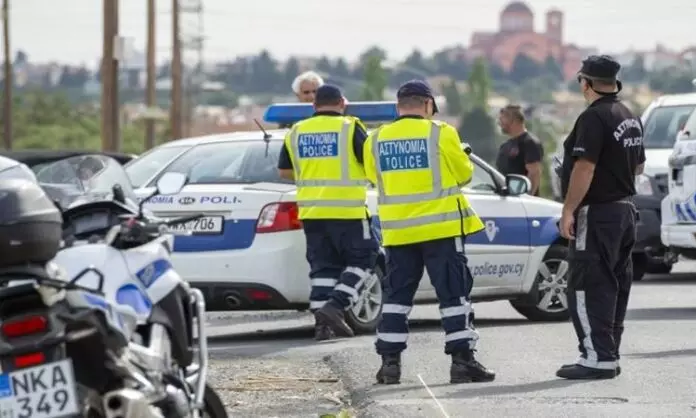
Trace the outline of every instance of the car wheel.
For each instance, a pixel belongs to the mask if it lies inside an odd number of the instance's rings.
[[[670,274],[673,267],[673,264],[669,263],[661,262],[652,262],[648,264],[646,271],[649,274]]]
[[[566,245],[560,244],[553,244],[546,253],[539,267],[533,288],[528,296],[510,301],[514,309],[531,321],[565,321],[569,318],[567,288],[569,265],[567,260],[568,250]]]
[[[382,282],[384,274],[380,267],[376,267],[375,272],[366,282],[358,300],[352,308],[346,312],[346,321],[356,334],[373,333],[376,329],[382,310]]]

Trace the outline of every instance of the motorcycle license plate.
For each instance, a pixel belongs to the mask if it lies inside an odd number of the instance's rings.
[[[76,394],[74,374],[71,359],[49,363],[0,375],[0,418],[47,418],[72,416],[78,413],[78,402]]]

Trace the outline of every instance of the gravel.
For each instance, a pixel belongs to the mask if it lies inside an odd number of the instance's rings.
[[[295,357],[289,358],[220,358],[210,359],[209,382],[217,391],[227,408],[229,415],[237,418],[248,417],[261,418],[282,417],[289,418],[333,416],[350,409],[348,393],[338,377],[332,372],[325,359],[304,359]],[[350,417],[354,415],[345,413],[340,417]]]

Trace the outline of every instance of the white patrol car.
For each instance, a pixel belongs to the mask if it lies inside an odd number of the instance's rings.
[[[298,219],[294,185],[279,178],[277,171],[278,156],[287,130],[274,130],[267,132],[240,132],[172,141],[153,149],[125,167],[140,197],[148,194],[159,177],[166,172],[183,172],[189,176],[189,184],[177,196],[161,196],[146,204],[156,215],[167,217],[204,213],[207,217],[186,226],[194,235],[176,237],[172,260],[178,272],[206,295],[208,307],[213,310],[307,309],[310,289],[309,268],[305,256],[305,238]],[[463,191],[485,223],[485,230],[467,238],[466,249],[474,282],[472,297],[476,300],[510,300],[515,309],[531,320],[567,320],[566,276],[568,271],[566,243],[559,236],[556,223],[560,216],[561,204],[525,194],[530,182],[522,176],[504,176],[473,154],[471,158],[476,167],[472,181]],[[373,331],[381,311],[381,281],[385,261],[381,258],[379,272],[367,286],[360,300],[346,318],[357,332]],[[351,103],[346,113],[359,117],[364,121],[391,120],[396,116],[395,103]],[[311,116],[311,105],[272,105],[264,116],[268,122],[291,123]],[[416,296],[418,303],[436,302],[435,290],[426,276]],[[368,207],[376,215],[376,191],[368,190]]]
[[[664,245],[670,248],[671,252],[692,259],[696,258],[696,109],[690,115],[684,124],[678,135],[669,159],[669,194],[662,200],[661,209],[662,213],[661,238]]]

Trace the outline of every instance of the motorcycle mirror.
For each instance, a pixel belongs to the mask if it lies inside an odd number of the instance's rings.
[[[114,200],[120,203],[125,204],[126,202],[125,195],[122,188],[119,184],[115,184],[112,188],[113,196]]]
[[[157,188],[157,193],[161,195],[170,195],[179,193],[183,188],[186,184],[188,179],[186,175],[182,173],[169,172],[162,175],[157,182],[156,186]]]

